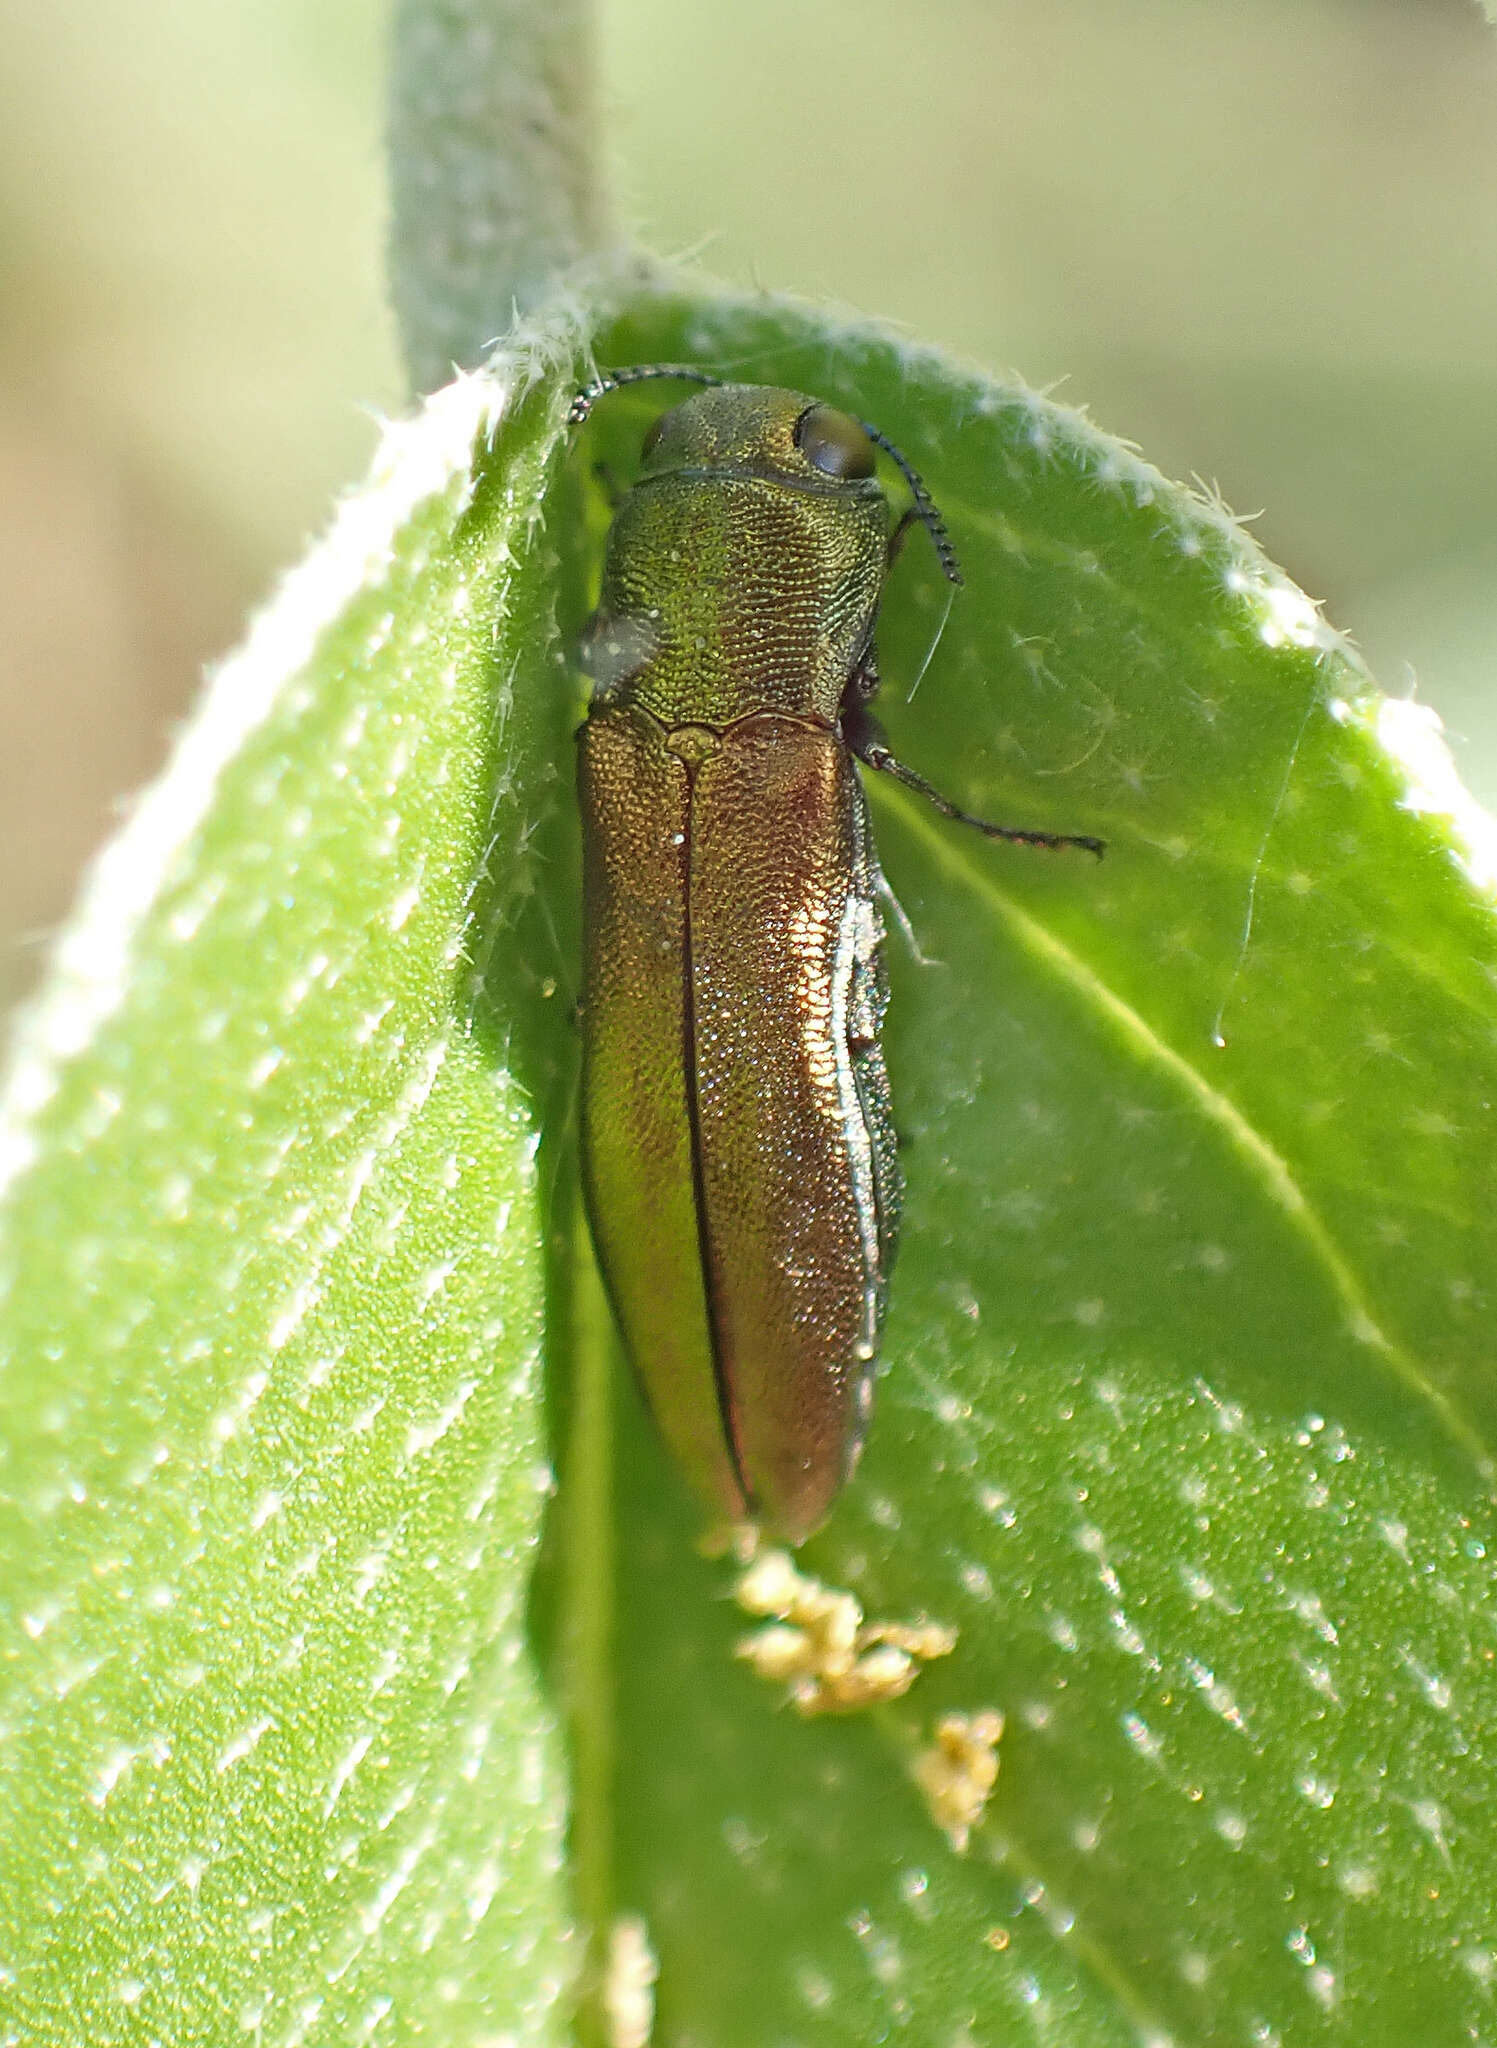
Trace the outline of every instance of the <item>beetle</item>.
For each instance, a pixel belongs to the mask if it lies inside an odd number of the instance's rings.
[[[630,1358],[668,1446],[699,1498],[728,1518],[797,1544],[822,1522],[862,1449],[903,1190],[880,1034],[887,998],[878,864],[857,763],[900,780],[952,818],[997,839],[1102,852],[1097,839],[1001,826],[966,814],[895,757],[869,707],[879,685],[874,632],[888,565],[911,523],[924,524],[950,583],[962,580],[945,524],[917,472],[878,429],[803,392],[719,380],[694,367],[654,363],[600,374],[575,396],[569,418],[578,425],[606,393],[646,379],[679,378],[702,387],[649,426],[636,481],[617,505],[608,536],[598,606],[581,632],[577,659],[593,688],[577,745],[583,840],[582,1146],[585,1199],[603,1274]],[[876,470],[880,449],[899,466],[913,503],[896,519]]]

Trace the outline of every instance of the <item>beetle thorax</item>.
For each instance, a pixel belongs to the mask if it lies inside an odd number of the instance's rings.
[[[834,722],[850,668],[869,638],[887,556],[887,511],[882,495],[798,490],[770,477],[710,473],[661,475],[636,488],[620,509],[612,531],[599,608],[584,659],[602,694],[637,703],[670,726],[689,722],[720,726],[757,710],[782,710]]]

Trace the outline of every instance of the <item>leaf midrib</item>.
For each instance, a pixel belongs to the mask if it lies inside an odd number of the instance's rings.
[[[1484,1483],[1491,1484],[1494,1459],[1474,1421],[1436,1384],[1422,1364],[1383,1330],[1334,1232],[1294,1176],[1287,1160],[1230,1098],[1214,1087],[1087,963],[1005,893],[959,844],[908,797],[875,784],[875,799],[895,816],[931,860],[1014,938],[1032,961],[1065,986],[1139,1056],[1189,1097],[1199,1112],[1224,1135],[1266,1195],[1295,1230],[1345,1313],[1347,1334],[1364,1345],[1431,1411],[1454,1444],[1474,1463]]]

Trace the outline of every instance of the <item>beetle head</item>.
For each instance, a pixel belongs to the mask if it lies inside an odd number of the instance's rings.
[[[820,491],[849,490],[859,496],[878,494],[875,443],[867,430],[854,418],[801,393],[765,385],[725,384],[699,391],[658,417],[646,433],[642,448],[644,477],[685,470],[761,476],[772,481]]]
[[[646,364],[602,373],[575,395],[568,417],[572,425],[585,421],[597,399],[626,385],[649,380],[682,379],[705,387],[655,420],[643,441],[641,481],[679,473],[752,475],[818,493],[856,496],[883,495],[876,474],[876,450],[882,450],[897,464],[913,496],[913,515],[925,526],[949,584],[960,585],[963,580],[945,524],[919,473],[892,441],[870,424],[804,394],[773,386],[725,383],[692,365]]]

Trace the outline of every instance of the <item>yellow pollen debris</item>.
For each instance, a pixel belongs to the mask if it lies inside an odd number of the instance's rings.
[[[658,1976],[658,1963],[649,1942],[645,1922],[638,1915],[621,1915],[611,1926],[602,2001],[606,2019],[608,2048],[649,2048],[654,2022],[654,1985]]]
[[[979,1824],[996,1783],[999,1769],[998,1745],[1003,1731],[1004,1716],[991,1708],[969,1715],[955,1712],[944,1716],[936,1726],[934,1746],[918,1754],[911,1773],[926,1799],[931,1816],[959,1854],[966,1851],[972,1830]]]
[[[951,1653],[957,1639],[955,1630],[934,1623],[866,1623],[856,1598],[799,1572],[787,1551],[770,1549],[757,1556],[736,1582],[735,1597],[743,1612],[771,1623],[740,1640],[736,1652],[763,1680],[786,1685],[791,1702],[803,1716],[853,1712],[901,1697],[913,1684],[923,1663]]]

